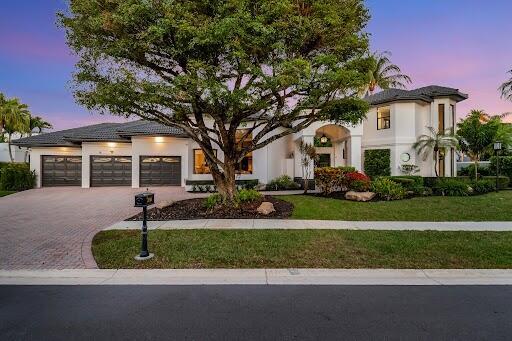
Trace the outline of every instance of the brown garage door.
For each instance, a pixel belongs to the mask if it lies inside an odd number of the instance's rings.
[[[181,186],[181,157],[177,156],[140,156],[140,187],[149,186]]]
[[[130,186],[132,182],[132,161],[131,156],[91,156],[91,187],[110,186]]]
[[[60,186],[81,186],[82,160],[81,156],[62,156],[44,155],[42,158],[42,176],[41,178],[43,187]]]

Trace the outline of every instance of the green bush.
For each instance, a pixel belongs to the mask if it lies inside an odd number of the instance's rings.
[[[299,189],[300,185],[296,183],[292,180],[292,178],[287,175],[283,175],[279,177],[275,179],[274,179],[267,184],[265,188],[267,190],[288,190]]]
[[[500,156],[499,163],[500,176],[501,175],[503,175],[509,177],[509,179],[512,179],[512,156]],[[491,174],[489,175],[495,175],[496,173],[496,162],[497,160],[495,156],[490,158],[490,164]]]
[[[473,194],[483,194],[495,191],[496,187],[495,182],[494,182],[490,180],[479,180],[471,183],[470,185],[473,190]]]
[[[253,189],[240,189],[235,195],[235,201],[240,203],[251,202],[259,199],[263,196],[259,192]]]
[[[475,166],[474,164],[470,164],[469,166],[463,168],[459,171],[457,175],[468,176],[473,178],[474,180],[475,174]],[[479,177],[480,176],[487,176],[492,175],[492,171],[490,167],[479,163],[478,170]]]
[[[371,183],[371,191],[375,192],[379,198],[387,201],[403,199],[406,195],[406,191],[403,186],[387,178],[383,177],[379,177]]]
[[[340,166],[339,168],[333,167],[320,167],[315,169],[314,175],[315,179],[315,183],[323,194],[327,195],[337,190],[339,190],[343,187],[344,183],[344,175],[345,171]]]
[[[207,197],[204,203],[205,207],[211,210],[212,209],[221,204],[223,200],[221,195],[217,193],[216,193]]]
[[[509,187],[510,185],[510,178],[507,176],[502,175],[498,177],[498,183],[499,189],[504,189]],[[482,176],[482,180],[485,180],[492,181],[495,185],[496,181],[496,177],[494,176],[484,176],[483,178]]]
[[[34,171],[30,171],[29,165],[25,163],[10,163],[0,168],[0,189],[4,190],[15,191],[20,191],[29,189],[34,188],[36,181],[36,176]]]
[[[391,166],[390,149],[374,149],[372,150],[365,150],[364,155],[364,170],[366,174],[372,178],[379,176],[391,176]]]
[[[257,179],[253,179],[249,180],[240,181],[241,183],[241,188],[249,190],[254,189],[258,186],[259,182],[259,180]]]
[[[470,188],[467,183],[463,180],[459,180],[455,178],[443,178],[438,181],[434,184],[433,189],[434,194],[438,195],[447,196],[468,196],[470,193]]]

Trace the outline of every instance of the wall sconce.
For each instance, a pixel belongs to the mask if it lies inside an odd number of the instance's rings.
[[[156,144],[157,143],[163,143],[164,141],[164,137],[160,136],[158,136],[154,138]]]

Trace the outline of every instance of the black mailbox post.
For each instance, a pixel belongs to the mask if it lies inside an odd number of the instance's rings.
[[[135,207],[143,207],[143,216],[142,235],[141,250],[139,255],[134,258],[137,260],[144,260],[152,258],[153,254],[149,253],[148,249],[147,240],[147,233],[148,235],[147,226],[147,207],[154,204],[154,194],[149,192],[146,192],[135,195]]]

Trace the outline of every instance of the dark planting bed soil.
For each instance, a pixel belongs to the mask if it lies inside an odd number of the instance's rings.
[[[276,198],[271,196],[266,196],[261,199],[250,203],[242,203],[238,208],[226,207],[219,207],[213,210],[209,210],[204,206],[205,198],[200,198],[178,201],[168,206],[161,209],[153,208],[148,211],[148,220],[156,221],[175,220],[208,219],[248,219],[252,218],[263,219],[282,219],[290,217],[293,210],[293,204]],[[256,210],[260,204],[265,201],[273,203],[276,212],[266,215],[259,214]],[[125,220],[143,220],[142,212],[141,213]]]
[[[345,200],[345,193],[347,192],[338,191],[333,192],[329,193],[331,194],[325,195],[322,193],[308,193],[305,195],[318,197],[325,198],[338,199]]]

